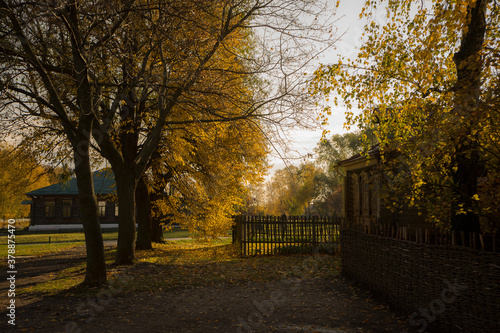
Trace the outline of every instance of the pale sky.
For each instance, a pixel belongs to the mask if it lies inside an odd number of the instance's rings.
[[[360,44],[362,36],[364,21],[358,19],[365,0],[341,0],[339,8],[336,16],[338,20],[336,24],[339,29],[338,33],[343,35],[339,41],[335,44],[335,48],[323,56],[318,62],[327,64],[336,62],[338,53],[347,58],[354,58],[357,53],[357,48]],[[294,142],[290,143],[299,155],[293,154],[286,163],[299,165],[302,159],[293,159],[303,155],[312,154],[314,149],[321,138],[323,129],[330,130],[329,136],[336,133],[341,134],[348,132],[344,128],[345,112],[346,108],[336,108],[332,107],[332,114],[329,118],[329,125],[314,131],[297,130],[288,137]],[[270,172],[269,178],[275,170],[285,168],[285,163],[274,154],[270,161],[274,165]]]

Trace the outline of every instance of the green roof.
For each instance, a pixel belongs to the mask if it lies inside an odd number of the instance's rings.
[[[76,178],[71,178],[68,182],[60,183],[41,188],[30,192],[25,195],[31,196],[62,195],[78,195],[78,189],[77,182]],[[92,173],[94,189],[96,195],[104,195],[114,193],[116,192],[114,173],[110,170],[103,169]]]

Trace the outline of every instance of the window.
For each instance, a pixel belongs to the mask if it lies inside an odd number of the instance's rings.
[[[115,202],[115,212],[114,210],[115,217],[118,217],[119,215],[119,209],[118,202]]]
[[[378,218],[379,216],[379,211],[378,192],[379,190],[378,179],[374,179],[373,183],[372,198],[372,216]]]
[[[353,174],[352,179],[353,177],[353,213],[354,217],[359,216],[360,214],[360,184],[359,177],[357,174]]]
[[[99,216],[104,217],[106,214],[106,201],[98,201],[98,212]]]
[[[72,200],[62,200],[62,212],[63,218],[69,218],[71,217],[72,209]]]
[[[45,203],[45,217],[54,217],[55,215],[55,201],[53,200],[46,200]]]
[[[362,215],[367,216],[371,215],[370,214],[371,203],[370,196],[370,185],[369,181],[368,176],[364,171],[361,175],[362,179],[361,184],[362,184],[361,191],[362,189],[361,203],[362,211]]]

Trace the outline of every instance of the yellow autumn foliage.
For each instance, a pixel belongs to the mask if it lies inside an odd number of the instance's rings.
[[[500,207],[497,199],[500,192],[500,147],[498,143],[500,123],[499,82],[498,68],[500,55],[500,9],[496,2],[487,0],[449,1],[439,0],[420,2],[402,0],[390,2],[383,6],[384,1],[367,0],[360,17],[366,21],[363,42],[355,59],[342,59],[336,64],[322,65],[317,71],[311,89],[313,93],[329,95],[338,94],[346,107],[346,126],[374,127],[381,149],[383,160],[387,168],[383,169],[388,188],[388,196],[394,198],[392,208],[414,205],[424,210],[429,221],[446,228],[450,226],[450,220],[460,220],[456,216],[480,216],[482,230],[493,231],[500,227]],[[381,20],[377,14],[381,9],[386,11],[385,19]],[[362,112],[356,115],[351,108],[359,108]]]
[[[35,159],[25,152],[15,150],[4,143],[0,148],[0,219],[23,218],[29,217],[30,209],[29,205],[22,204],[22,202],[29,199],[25,194],[38,188],[50,185],[50,180],[46,169],[39,165]]]

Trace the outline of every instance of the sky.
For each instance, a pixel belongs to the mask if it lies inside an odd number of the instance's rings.
[[[363,31],[364,21],[359,19],[359,15],[364,4],[365,0],[341,0],[336,16],[338,20],[336,24],[338,28],[338,34],[342,35],[339,41],[335,44],[335,48],[328,52],[318,61],[318,65],[321,63],[328,64],[336,62],[338,53],[346,58],[354,58],[357,53],[357,49],[360,45]],[[329,130],[329,136],[333,134],[343,134],[348,131],[344,128],[345,114],[346,109],[341,107],[336,108],[332,106],[332,114],[329,118],[329,125],[322,127],[318,127],[315,131],[297,129],[292,131],[289,136],[291,146],[297,153],[288,155],[285,161],[278,157],[276,153],[272,154],[270,161],[273,166],[268,177],[269,179],[276,170],[284,168],[286,164],[292,164],[299,165],[303,160],[301,156],[313,155],[314,149],[321,138],[324,129]]]

